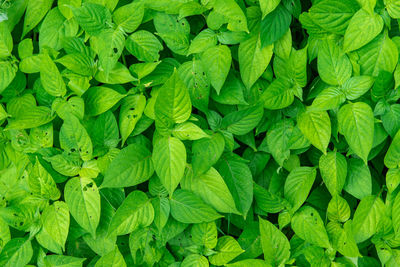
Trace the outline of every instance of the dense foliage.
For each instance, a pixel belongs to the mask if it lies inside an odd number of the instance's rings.
[[[399,32],[400,0],[57,0],[1,0],[0,8],[0,266],[70,266],[120,267],[129,266],[189,267],[223,266],[240,267],[301,266],[400,267],[400,97]]]

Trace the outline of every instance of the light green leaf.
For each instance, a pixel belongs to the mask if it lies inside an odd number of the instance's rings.
[[[290,173],[286,179],[284,187],[284,195],[286,200],[292,205],[291,210],[292,213],[299,209],[306,199],[310,191],[315,179],[316,175],[316,169],[312,167],[298,167],[293,169]]]
[[[331,248],[326,230],[323,222],[317,210],[309,206],[303,206],[300,210],[295,213],[292,219],[291,224],[292,228],[296,235],[297,235],[304,240],[314,245],[324,248]]]
[[[25,14],[23,29],[22,37],[23,37],[30,31],[38,25],[39,23],[50,9],[53,3],[53,0],[39,0],[35,1],[33,0],[29,0]]]
[[[310,109],[317,110],[328,110],[338,108],[341,104],[345,102],[346,98],[345,94],[341,88],[337,87],[329,87],[320,92],[314,100],[310,108]]]
[[[11,54],[13,47],[13,41],[12,36],[8,28],[8,25],[6,24],[7,23],[3,21],[1,22],[0,23],[0,58],[5,58],[9,56],[11,56]]]
[[[49,108],[42,106],[38,107],[34,106],[33,107],[29,107],[29,112],[25,112],[20,114],[14,118],[9,119],[9,123],[6,127],[7,130],[16,129],[20,130],[22,129],[26,129],[38,127],[42,125],[46,124],[52,121],[55,117],[55,116],[51,111]]]
[[[361,75],[370,75],[376,77],[379,73],[382,69],[383,70],[393,73],[395,69],[398,59],[399,52],[395,44],[389,37],[387,33],[385,33],[380,35],[363,47],[356,52],[359,58],[358,60],[359,66],[360,64]],[[364,29],[361,30],[365,33]]]
[[[64,96],[66,93],[66,87],[62,77],[56,65],[48,55],[42,55],[40,69],[40,79],[43,86],[47,93],[54,96]]]
[[[370,195],[361,200],[355,212],[353,219],[352,225],[352,229],[356,243],[360,243],[368,239],[376,233],[378,229],[379,223],[385,212],[385,207],[383,202],[378,196]]]
[[[194,141],[192,147],[193,156],[192,157],[192,164],[194,175],[195,177],[208,171],[219,159],[223,152],[225,145],[225,140],[222,134],[218,133],[215,133],[209,137],[211,138],[204,138]]]
[[[47,200],[55,200],[59,199],[61,194],[53,178],[39,162],[37,157],[35,163],[30,173],[29,172],[28,183],[30,191],[38,197],[41,197]]]
[[[389,168],[386,174],[386,184],[388,188],[389,193],[391,193],[399,186],[400,182],[400,169],[398,168]]]
[[[326,111],[311,111],[307,110],[307,111],[300,113],[297,118],[298,126],[301,131],[308,140],[318,149],[325,154],[330,140],[331,134],[331,124],[329,116]]]
[[[338,122],[339,132],[343,134],[352,151],[360,157],[367,164],[369,153],[372,147],[374,134],[374,116],[371,107],[367,104],[363,102],[356,102],[358,103],[353,103],[342,106],[338,113]]]
[[[348,52],[359,49],[371,41],[382,31],[384,23],[382,18],[378,14],[374,13],[369,13],[363,9],[358,10],[351,19],[348,27],[345,31],[343,48],[345,52]]]
[[[49,266],[56,267],[82,267],[85,260],[84,258],[72,257],[73,256],[55,255],[46,255],[46,257],[44,259],[45,263]]]
[[[337,152],[329,152],[325,155],[322,155],[319,160],[319,167],[321,175],[326,187],[332,196],[340,195],[346,181],[347,171],[347,162],[345,157],[341,154]]]
[[[159,57],[159,51],[163,50],[163,47],[158,39],[151,33],[147,31],[143,30],[139,30],[129,36],[126,41],[126,50],[134,56],[140,61],[151,62],[158,61]]]
[[[136,185],[148,180],[154,173],[154,169],[150,151],[142,144],[130,144],[119,152],[117,156],[113,159],[105,172],[103,182],[101,186],[103,188],[128,187]]]
[[[205,203],[211,206],[217,211],[223,213],[238,213],[237,209],[236,209],[234,200],[225,182],[217,170],[211,167],[207,172],[198,176],[194,176],[192,170],[188,169],[185,176],[181,181],[181,185],[182,189],[190,190],[197,195],[202,198]]]
[[[218,237],[217,227],[215,222],[213,221],[214,222],[204,223],[194,224],[191,229],[190,234],[191,232],[193,242],[197,244],[202,245],[209,249],[213,249],[217,245]]]
[[[351,222],[349,221],[344,224],[343,228],[338,222],[332,222],[328,223],[327,227],[327,231],[329,236],[332,243],[333,248],[337,250],[343,255],[349,257],[356,257],[360,256],[360,254],[356,243],[354,239],[353,233],[351,227]]]
[[[292,104],[294,100],[294,93],[292,88],[292,84],[286,80],[277,78],[273,81],[262,94],[261,98],[264,102],[264,108],[273,110],[282,109]]]
[[[279,4],[282,1],[278,0],[260,0],[259,2],[262,13],[262,19],[264,19],[266,15],[267,15],[273,11]]]
[[[6,267],[15,267],[24,266],[29,263],[33,255],[33,251],[30,239],[22,238],[14,238],[7,243],[2,250],[0,254],[0,265]]]
[[[199,127],[195,124],[190,122],[185,122],[183,123],[177,124],[172,131],[173,136],[174,136],[181,140],[197,140],[203,138],[208,138],[209,136]]]
[[[281,266],[285,264],[289,260],[290,256],[290,246],[289,242],[287,238],[277,227],[267,220],[264,220],[260,218],[259,221],[260,226],[261,242],[262,247],[265,261],[272,266]]]
[[[221,128],[225,129],[231,133],[237,135],[244,135],[252,131],[258,124],[262,118],[264,109],[261,105],[256,105],[251,107],[232,112],[228,114],[222,119],[221,124]]]
[[[319,26],[325,30],[337,34],[344,35],[347,28],[353,15],[359,10],[359,6],[356,1],[350,0],[335,0],[334,4],[329,0],[322,0],[324,1],[319,1],[313,4],[309,11],[310,18]]]
[[[389,149],[388,149],[384,158],[384,163],[386,167],[391,168],[395,168],[399,166],[400,164],[400,130],[399,130],[394,137],[390,145]]]
[[[374,83],[374,79],[372,77],[368,76],[354,76],[356,77],[352,77],[346,81],[343,85],[343,89],[344,93],[345,94],[347,99],[351,100],[355,100],[362,96],[371,88]]]
[[[130,233],[134,231],[139,228],[149,226],[153,222],[154,218],[154,210],[152,205],[146,194],[141,191],[135,190],[128,195],[123,202],[119,207],[112,218],[108,230],[109,236],[113,234],[118,235],[125,235]]]
[[[120,110],[119,119],[119,128],[121,135],[122,140],[122,144],[124,144],[126,140],[132,132],[138,122],[142,116],[146,105],[146,99],[144,95],[130,95],[123,99]]]
[[[143,2],[138,1],[140,2],[133,2],[129,4],[119,7],[113,14],[113,21],[122,29],[127,33],[130,33],[135,31],[140,25],[144,16],[144,6]]]
[[[71,179],[66,183],[64,191],[64,197],[69,209],[71,214],[78,224],[84,229],[94,236],[95,236],[97,227],[99,223],[100,217],[100,196],[99,191],[95,183],[92,179],[75,177]]]
[[[283,4],[279,4],[276,8],[262,19],[260,27],[261,45],[262,48],[272,44],[279,39],[286,33],[289,28],[292,18],[291,14]]]
[[[390,16],[391,17],[395,19],[399,19],[400,17],[400,1],[398,0],[386,0],[384,1],[386,8],[386,9],[388,13]]]
[[[74,16],[70,7],[80,7],[82,3],[82,0],[58,0],[57,2],[58,4],[58,8],[59,10],[65,18],[70,19]]]
[[[243,31],[248,32],[247,23],[247,19],[243,11],[236,1],[232,0],[211,0],[213,1],[209,1],[209,5],[213,7],[215,12],[219,13],[217,14],[222,14],[227,21],[228,22],[227,29],[234,32],[237,31]]]
[[[219,45],[209,48],[202,53],[201,57],[201,61],[203,65],[205,72],[209,78],[212,84],[218,95],[228,75],[230,68],[232,60],[231,52],[228,46],[224,45]]]
[[[184,223],[195,223],[210,222],[222,217],[212,208],[208,205],[202,201],[202,199],[191,192],[183,189],[179,189],[175,191],[170,200],[171,208],[171,214],[175,220]]]
[[[201,255],[197,254],[190,254],[189,256],[185,257],[180,266],[183,267],[208,267],[209,265],[207,258]]]
[[[43,228],[56,243],[64,249],[68,234],[70,223],[70,218],[69,211],[68,207],[66,203],[61,201],[55,202],[44,210],[41,217],[41,220],[43,224]]]
[[[220,238],[219,237],[218,242],[216,248],[215,247],[216,254],[213,255],[209,257],[209,260],[211,264],[216,265],[224,265],[228,263],[239,255],[243,253],[244,251],[240,246],[238,242],[231,236],[224,236]]]
[[[174,137],[163,137],[158,140],[156,140],[154,144],[152,160],[154,165],[154,168],[161,181],[164,186],[168,191],[171,196],[178,185],[184,174],[186,163],[186,150],[184,144],[178,139]]]
[[[251,88],[252,86],[265,71],[271,59],[273,52],[273,45],[269,45],[261,48],[261,42],[259,34],[255,34],[245,41],[240,44],[238,53],[239,61],[240,72],[243,82],[247,88]]]
[[[86,92],[84,96],[86,107],[86,114],[90,116],[96,116],[101,114],[112,108],[117,102],[126,96],[121,94],[114,90],[107,87],[99,86],[95,86],[97,87],[92,87]]]
[[[72,12],[79,25],[89,34],[94,36],[99,34],[102,30],[107,28],[111,26],[111,15],[108,9],[104,6],[95,3],[85,2],[82,6],[78,7],[71,7]]]
[[[350,217],[350,207],[345,199],[341,197],[337,194],[335,194],[330,201],[327,208],[327,216],[330,221],[339,222],[346,222]]]
[[[348,168],[346,182],[344,186],[344,190],[355,197],[359,199],[363,199],[363,198],[372,194],[372,180],[370,171],[368,166],[361,160],[357,158],[351,158],[348,162]]]
[[[188,55],[193,54],[204,52],[207,49],[216,45],[217,45],[217,37],[216,33],[212,30],[208,28],[202,31],[197,35],[195,37],[191,42],[188,52]]]
[[[8,87],[15,77],[17,72],[17,68],[12,64],[8,61],[0,61],[0,93],[1,93]]]
[[[125,267],[127,266],[125,262],[124,258],[120,251],[119,252],[118,246],[115,246],[114,250],[113,250],[108,253],[104,255],[98,260],[94,266],[97,267]]]
[[[350,61],[348,57],[341,49],[339,45],[332,40],[329,40],[324,43],[318,51],[318,71],[322,80],[327,83],[331,85],[342,85],[351,77],[352,73],[352,66]]]
[[[71,153],[75,152],[79,153],[80,157],[85,161],[92,159],[93,149],[92,142],[85,128],[83,127],[78,118],[71,114],[66,118],[60,130],[60,146],[66,151]]]

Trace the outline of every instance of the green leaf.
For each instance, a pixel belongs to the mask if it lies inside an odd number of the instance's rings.
[[[99,34],[104,29],[105,29],[111,25],[111,15],[108,9],[104,6],[93,3],[87,2],[82,4],[82,6],[78,7],[72,7],[71,9],[74,16],[80,26],[89,34],[94,36]]]
[[[190,122],[185,122],[183,123],[177,124],[172,131],[172,134],[176,137],[181,140],[197,140],[203,138],[208,138],[209,136],[199,127],[195,124]]]
[[[154,19],[154,25],[156,29],[157,33],[163,40],[169,49],[173,52],[179,55],[187,55],[189,47],[189,41],[190,25],[188,21],[184,18],[179,19],[177,15],[171,15],[163,13],[157,13]]]
[[[118,187],[128,187],[136,185],[148,180],[154,173],[154,169],[150,151],[143,145],[139,144],[131,144],[120,151],[116,157],[112,160],[104,175],[103,182],[101,186],[102,188],[111,187],[111,188]]]
[[[394,71],[394,70],[398,61],[398,49],[393,41],[389,37],[387,33],[379,35],[373,40],[369,43],[357,51],[358,56],[359,58],[358,62],[360,66],[361,75],[366,75],[377,76],[382,69],[391,73]]]
[[[270,85],[263,93],[261,97],[264,102],[264,108],[273,110],[282,109],[292,104],[294,100],[294,93],[291,85],[287,80],[277,78]]]
[[[119,123],[119,129],[121,134],[122,140],[122,144],[124,144],[126,140],[132,132],[138,122],[142,116],[146,105],[146,98],[142,95],[130,95],[123,99],[120,110]]]
[[[153,151],[152,159],[154,166],[155,171],[159,177],[161,182],[168,191],[171,196],[178,185],[184,174],[186,163],[186,150],[184,144],[178,139],[174,137],[161,137],[160,139],[155,141]]]
[[[262,19],[264,19],[266,15],[267,15],[273,11],[279,4],[282,1],[278,0],[271,0],[273,1],[267,0],[261,0],[259,1],[261,12],[262,10]]]
[[[55,200],[59,199],[61,194],[53,178],[39,162],[37,157],[34,166],[29,174],[28,183],[31,193],[48,200]]]
[[[183,189],[179,189],[175,191],[170,200],[171,208],[171,214],[173,218],[180,222],[185,223],[195,223],[210,222],[222,217],[212,208],[208,205],[202,201],[202,199],[191,192]]]
[[[313,22],[314,22],[324,30],[337,34],[344,35],[347,28],[353,15],[359,10],[359,6],[356,1],[350,0],[336,0],[333,2],[329,0],[317,1],[310,9],[309,14]]]
[[[312,167],[298,167],[293,169],[290,173],[286,179],[284,186],[284,195],[286,200],[292,205],[291,212],[293,213],[300,208],[305,201],[310,191],[315,179],[316,175],[316,169]]]
[[[371,88],[374,83],[374,81],[372,77],[368,76],[354,76],[356,77],[352,77],[346,81],[343,85],[344,94],[345,94],[347,99],[351,100],[355,100],[364,95]]]
[[[285,264],[289,260],[290,256],[290,245],[288,240],[286,236],[274,225],[270,222],[266,220],[259,218],[260,224],[261,242],[263,250],[264,256],[265,261],[272,266],[280,266]]]
[[[45,263],[49,265],[49,266],[60,267],[82,267],[83,263],[86,260],[83,258],[79,258],[70,256],[58,255],[46,255],[46,257],[44,259]]]
[[[6,243],[0,254],[0,264],[5,267],[24,266],[29,263],[33,255],[33,251],[30,239],[22,238],[15,238]]]
[[[372,194],[372,183],[371,174],[368,166],[360,159],[353,158],[348,160],[348,168],[346,182],[344,186],[344,190],[355,197],[359,199],[363,199],[363,198]]]
[[[44,125],[52,121],[55,117],[56,116],[52,114],[50,109],[46,107],[41,106],[39,107],[34,106],[29,108],[29,112],[25,112],[21,114],[19,114],[14,118],[9,119],[9,122],[6,128],[8,130],[17,129],[17,130],[33,128],[38,127],[42,125]]]
[[[386,8],[387,11],[391,18],[399,19],[400,17],[400,2],[397,0],[387,0],[385,1],[384,1]]]
[[[113,14],[113,21],[122,29],[127,33],[134,32],[140,25],[144,16],[144,6],[143,2],[132,2],[132,3],[119,7]]]
[[[379,223],[385,212],[385,207],[383,202],[378,196],[370,195],[361,200],[354,214],[352,225],[352,229],[354,234],[355,242],[360,243],[368,239],[375,234],[378,230]]]
[[[330,201],[327,208],[327,216],[330,221],[345,222],[350,218],[350,207],[346,200],[338,195],[336,194],[335,194]]]
[[[57,67],[50,57],[47,55],[43,55],[41,61],[40,70],[40,74],[41,82],[47,93],[54,96],[64,96],[66,93],[66,87],[61,75]]]
[[[151,33],[144,30],[140,30],[135,32],[128,37],[126,41],[126,50],[134,56],[141,61],[150,62],[159,61],[159,52],[164,49],[159,40]]]
[[[113,250],[108,253],[104,255],[98,260],[94,266],[97,267],[124,267],[128,266],[126,264],[123,256],[119,250],[117,246],[115,246],[114,250]]]
[[[220,91],[228,75],[232,60],[231,51],[228,46],[224,45],[218,45],[207,49],[202,53],[201,57],[201,61],[203,65],[204,70],[210,80],[211,84],[218,94]]]
[[[82,160],[86,161],[92,159],[93,149],[92,142],[86,130],[82,125],[79,120],[79,119],[72,115],[69,115],[64,122],[60,130],[60,146],[65,150],[70,153],[78,152]]]
[[[331,248],[329,241],[328,235],[325,228],[324,224],[317,210],[309,206],[303,206],[300,210],[295,213],[292,219],[291,223],[294,233],[304,240],[314,245],[325,248]]]
[[[160,89],[154,108],[156,116],[156,122],[160,123],[159,125],[164,127],[171,128],[172,124],[177,123],[182,123],[188,120],[191,114],[191,103],[190,98],[187,87],[182,81],[179,76],[175,69],[173,74],[164,84]]]
[[[366,164],[367,162],[369,153],[372,147],[373,142],[374,130],[374,116],[371,108],[368,104],[361,102],[346,104],[339,110],[338,115],[338,122],[339,132],[343,134],[352,151],[360,157]]]
[[[226,129],[231,133],[237,135],[244,135],[248,133],[256,127],[261,120],[263,115],[263,107],[260,105],[256,105],[251,107],[239,110],[228,114],[222,119],[221,124],[221,128]]]
[[[348,27],[345,32],[344,39],[343,48],[345,52],[348,52],[359,49],[371,41],[382,31],[384,23],[382,18],[377,14],[373,13],[369,13],[363,9],[358,10],[351,19]]]
[[[331,124],[329,116],[326,111],[311,111],[307,110],[307,111],[300,113],[297,118],[299,128],[306,138],[318,149],[325,154],[330,140],[331,134]]]
[[[141,191],[135,190],[128,195],[124,200],[115,213],[110,222],[108,230],[109,236],[113,234],[118,235],[125,235],[130,233],[136,230],[136,229],[149,226],[154,220],[154,210],[152,205],[146,194]]]
[[[197,35],[195,37],[191,42],[188,52],[188,55],[192,54],[201,53],[208,49],[209,48],[214,46],[217,45],[217,36],[215,32],[210,29],[206,29],[202,31]]]
[[[39,23],[50,9],[53,3],[53,0],[40,0],[38,1],[28,1],[27,9],[26,9],[24,21],[22,37],[23,37],[30,31],[38,25]]]
[[[347,170],[347,162],[345,157],[341,154],[337,152],[329,152],[325,155],[322,155],[319,160],[319,167],[322,178],[326,187],[333,197],[336,195],[340,195],[343,188],[346,182]]]
[[[384,163],[386,167],[391,168],[395,168],[399,166],[400,162],[400,130],[399,130],[394,137],[388,149],[384,158]]]
[[[69,180],[65,186],[64,194],[65,200],[72,216],[80,226],[94,236],[95,236],[97,227],[99,223],[100,217],[100,195],[97,187],[95,183],[92,179],[75,177]]]
[[[239,255],[243,253],[244,251],[240,246],[238,242],[231,236],[224,236],[220,238],[219,237],[218,242],[216,248],[215,247],[216,254],[213,255],[209,257],[209,260],[211,264],[216,265],[224,265],[228,263]]]
[[[0,93],[1,93],[8,87],[15,77],[16,75],[17,69],[8,61],[0,61]]]
[[[194,141],[192,147],[193,156],[192,157],[192,165],[194,176],[197,176],[204,173],[210,169],[219,159],[223,152],[225,145],[225,141],[223,135],[219,133],[215,133],[209,137],[211,138],[204,138]]]
[[[253,181],[251,172],[248,166],[240,158],[236,158],[228,155],[222,157],[217,164],[216,168],[223,178],[229,189],[234,199],[237,210],[238,210],[245,218],[251,206],[253,198]]]
[[[227,29],[234,32],[237,31],[243,31],[248,32],[247,23],[247,19],[240,5],[236,1],[232,0],[221,0],[217,1],[216,0],[208,2],[211,7],[212,6],[214,11],[219,14],[222,14],[224,18],[228,21]]]
[[[389,193],[393,192],[398,186],[400,183],[400,169],[398,168],[391,168],[390,170],[389,168],[386,174],[386,182],[388,189]]]
[[[180,183],[182,188],[191,191],[197,195],[202,198],[205,203],[211,206],[217,211],[223,213],[238,213],[237,209],[236,209],[234,200],[225,182],[221,176],[216,169],[212,168],[205,173],[198,176],[194,176],[191,169],[187,170],[186,174]]]
[[[0,58],[7,58],[5,57],[11,56],[11,54],[13,47],[13,41],[12,36],[10,32],[6,23],[6,22],[2,21],[4,22],[0,22]]]
[[[345,102],[346,98],[346,96],[342,89],[338,87],[329,87],[320,92],[314,100],[310,108],[310,109],[317,110],[328,110],[338,108],[341,104]]]
[[[290,13],[283,4],[279,4],[274,10],[262,19],[260,27],[261,45],[262,48],[272,44],[279,39],[286,33],[289,28],[292,18]]]
[[[209,223],[204,223],[194,224],[191,229],[190,234],[191,232],[193,242],[200,245],[200,244],[205,246],[206,248],[211,249],[215,248],[217,244],[218,238],[217,227],[214,221]]]
[[[92,87],[86,92],[84,96],[86,105],[86,114],[90,116],[96,116],[101,114],[112,108],[117,102],[126,96],[121,94],[114,90],[107,87],[99,86],[95,86],[97,87]]]
[[[328,223],[327,227],[327,231],[332,243],[333,248],[339,251],[343,255],[349,257],[356,257],[360,256],[360,254],[356,243],[354,239],[353,234],[351,227],[351,221],[344,223],[344,228],[339,223],[333,222]]]
[[[260,36],[255,34],[251,37],[239,45],[239,49],[238,54],[239,60],[240,72],[243,82],[247,88],[251,88],[254,83],[259,79],[266,69],[271,59],[273,52],[273,45],[269,45],[261,48],[261,43]]]
[[[43,224],[43,228],[56,243],[64,249],[68,234],[70,223],[70,218],[69,211],[68,207],[66,203],[61,201],[58,201],[47,207],[43,212],[41,219]]]
[[[266,267],[270,266],[268,263],[262,260],[258,259],[245,259],[247,260],[243,260],[228,264],[225,266],[232,267]]]
[[[197,254],[190,254],[189,256],[185,257],[181,264],[182,267],[208,267],[209,265],[207,258],[201,255]]]
[[[324,42],[318,52],[318,71],[322,80],[327,83],[331,85],[342,85],[351,77],[352,73],[352,66],[350,61],[348,57],[334,41],[331,40]]]

